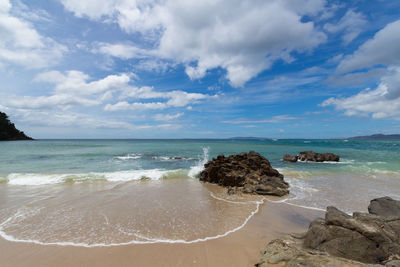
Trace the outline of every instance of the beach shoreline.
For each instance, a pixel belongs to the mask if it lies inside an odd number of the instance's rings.
[[[323,216],[322,211],[292,206],[284,203],[273,203],[265,200],[259,210],[248,222],[243,228],[224,237],[190,244],[172,244],[166,243],[125,245],[109,247],[94,247],[90,248],[54,245],[42,245],[8,241],[2,238],[0,240],[0,261],[3,266],[252,266],[259,260],[260,252],[267,243],[273,239],[282,237],[290,233],[306,231],[310,222],[315,218]]]

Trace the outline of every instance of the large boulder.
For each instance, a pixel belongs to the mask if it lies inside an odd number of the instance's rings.
[[[346,259],[329,255],[327,252],[305,249],[302,245],[301,239],[290,235],[280,239],[272,240],[261,253],[261,257],[259,261],[255,266],[258,267],[281,266],[288,267],[320,267],[324,266],[335,267],[374,267],[377,265],[363,264],[359,262]],[[393,265],[387,265],[388,267]]]
[[[383,263],[395,259],[400,259],[400,216],[384,215],[378,215],[367,213],[355,213],[351,216],[333,207],[328,207],[326,212],[325,219],[317,219],[311,223],[304,239],[304,246],[308,248],[324,251],[330,254],[367,263]],[[398,202],[391,201],[391,205],[387,205],[389,209],[393,208]]]
[[[213,159],[204,165],[205,169],[200,174],[200,179],[201,181],[213,183],[228,187],[237,187],[240,192],[255,194],[281,196],[289,194],[288,185],[284,180],[283,175],[273,168],[267,159],[254,151],[250,151],[249,153],[243,153],[236,155],[232,155],[228,157],[221,155]]]
[[[372,200],[369,207],[370,213],[355,213],[351,216],[341,211],[334,207],[328,207],[324,219],[320,218],[311,222],[308,231],[294,242],[287,239],[271,241],[263,252],[263,256],[260,262],[260,266],[269,266],[266,263],[280,264],[280,266],[379,266],[383,265],[388,266],[400,266],[400,217],[398,213],[399,202],[387,197]]]

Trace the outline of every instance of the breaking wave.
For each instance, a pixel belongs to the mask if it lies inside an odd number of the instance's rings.
[[[115,157],[115,159],[122,160],[129,160],[138,159],[142,158],[142,154],[126,154],[128,155],[120,156]]]
[[[77,182],[94,181],[101,181],[101,180],[113,182],[118,182],[139,180],[146,179],[155,180],[159,180],[167,176],[171,177],[173,173],[179,172],[179,170],[172,170],[152,169],[147,170],[132,170],[128,171],[106,172],[96,172],[76,174],[55,174],[33,173],[15,173],[9,174],[6,178],[7,183],[11,185],[42,185]]]
[[[191,167],[189,171],[188,176],[192,178],[196,178],[199,173],[204,169],[204,164],[206,164],[209,159],[209,147],[203,147],[203,154],[200,158],[196,165]]]

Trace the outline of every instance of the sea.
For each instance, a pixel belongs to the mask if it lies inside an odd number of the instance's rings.
[[[400,199],[400,141],[315,140],[311,139],[291,140],[266,139],[144,140],[130,140],[47,140],[0,142],[0,237],[10,241],[48,245],[93,247],[156,243],[194,243],[222,237],[239,230],[256,214],[265,202],[277,202],[308,209],[325,210],[327,206],[335,206],[350,214],[354,211],[366,212],[370,199],[385,196]],[[230,155],[252,150],[258,152],[269,160],[272,166],[280,171],[290,185],[290,194],[282,198],[245,195],[228,195],[225,188],[200,182],[198,175],[207,161],[221,154]],[[282,161],[283,154],[295,154],[308,150],[319,152],[331,152],[340,155],[340,161],[319,163],[307,162],[288,163]]]

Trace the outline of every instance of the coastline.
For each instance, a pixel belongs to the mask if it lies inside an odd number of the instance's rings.
[[[190,244],[172,244],[164,243],[124,245],[112,247],[95,247],[91,248],[51,245],[40,245],[25,243],[11,242],[0,238],[0,262],[6,266],[126,266],[130,265],[145,266],[252,266],[258,261],[261,251],[270,240],[282,237],[289,233],[306,231],[310,222],[314,219],[322,216],[324,212],[280,203],[264,201],[259,210],[248,222],[243,228],[224,237]]]

